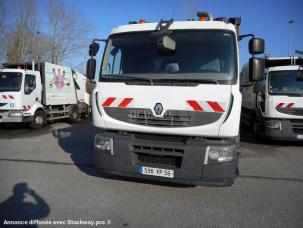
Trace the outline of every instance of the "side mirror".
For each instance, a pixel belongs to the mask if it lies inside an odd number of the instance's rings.
[[[263,79],[264,73],[264,59],[262,59],[253,57],[249,59],[249,80],[250,82],[254,82],[261,81]]]
[[[87,61],[86,74],[87,78],[90,79],[94,79],[95,75],[96,67],[96,59],[92,58],[91,58]]]
[[[251,40],[250,38],[249,45],[249,53],[253,55],[255,55],[264,53],[264,49],[265,45],[264,40],[259,38],[252,38]]]
[[[93,43],[89,45],[89,56],[96,56],[97,52],[98,53],[100,46],[98,43],[93,42]]]
[[[157,41],[157,45],[159,53],[164,55],[169,54],[167,55],[174,53],[176,49],[176,41],[171,38],[167,35],[166,35],[162,37],[160,37]]]

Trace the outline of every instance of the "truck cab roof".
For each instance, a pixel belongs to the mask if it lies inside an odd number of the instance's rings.
[[[231,23],[227,23],[223,21],[172,21],[174,22],[170,25],[169,30],[182,30],[199,29],[224,30],[228,30],[232,31],[236,33],[236,29],[235,25]],[[145,23],[140,23],[124,25],[120,26],[116,28],[112,29],[110,35],[129,32],[137,32],[150,31],[154,31],[158,30],[159,24],[159,22],[155,22],[151,23],[143,22]]]
[[[271,58],[265,58],[265,67],[267,68],[271,67],[284,66],[289,66],[302,65],[303,67],[303,57],[275,57]]]

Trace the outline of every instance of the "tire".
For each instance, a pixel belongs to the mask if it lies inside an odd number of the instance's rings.
[[[76,122],[79,116],[78,108],[76,106],[72,106],[70,111],[69,120],[69,121],[73,123]]]
[[[46,126],[46,115],[44,111],[42,110],[37,110],[34,115],[33,120],[30,124],[30,128],[35,129],[39,129],[43,127],[45,124]]]

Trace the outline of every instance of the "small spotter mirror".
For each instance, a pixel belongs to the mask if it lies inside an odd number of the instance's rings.
[[[157,39],[157,45],[159,53],[163,55],[167,54],[171,54],[175,52],[176,48],[176,41],[172,39],[172,38],[167,35],[164,36]]]
[[[257,54],[261,54],[265,52],[264,51],[265,43],[263,39],[257,38],[252,38],[251,40],[250,38],[249,45],[249,53],[253,55]]]
[[[97,52],[98,53],[100,45],[97,43],[93,42],[93,43],[89,45],[89,55],[92,56],[96,56]]]

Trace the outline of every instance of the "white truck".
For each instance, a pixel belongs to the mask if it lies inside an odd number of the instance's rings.
[[[87,113],[90,109],[89,104],[89,95],[85,92],[86,86],[86,77],[74,71],[70,68],[45,62],[37,64],[33,63],[21,64],[4,64],[4,69],[0,69],[0,123],[29,123],[30,127],[34,129],[41,128],[46,124],[48,120],[54,120],[67,118],[72,122],[77,120],[79,114]]]
[[[240,18],[213,18],[211,13],[198,13],[199,20],[177,21],[172,20],[166,21],[162,20],[158,23],[149,23],[143,20],[114,28],[107,39],[99,76],[92,94],[92,104],[93,124],[101,130],[95,137],[94,164],[105,172],[115,174],[148,179],[198,185],[233,185],[237,170],[239,147],[239,126],[242,100],[239,85],[239,50],[238,42],[243,36],[239,35]],[[90,46],[90,57],[87,64],[87,78],[95,77],[96,63],[94,57],[100,48],[95,39]],[[250,42],[250,54],[258,54],[263,53],[264,43],[262,39],[253,38]],[[252,79],[262,71],[262,60],[257,58],[251,58]]]
[[[265,58],[265,72],[262,76],[262,80],[258,82],[249,83],[249,67],[247,63],[243,68],[241,74],[243,90],[242,91],[243,100],[242,107],[242,119],[244,124],[252,126],[252,129],[255,135],[260,136],[264,135],[275,140],[296,140],[303,141],[303,57],[280,57],[278,58]]]

